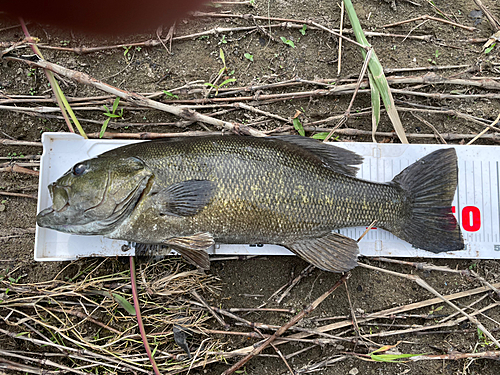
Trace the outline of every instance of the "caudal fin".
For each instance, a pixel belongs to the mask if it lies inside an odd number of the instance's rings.
[[[416,247],[436,253],[464,249],[464,243],[459,226],[451,210],[451,206],[458,181],[458,169],[456,151],[452,148],[438,150],[419,160],[405,169],[393,179],[392,184],[400,187],[406,192],[410,202],[410,214],[390,229],[392,233]]]

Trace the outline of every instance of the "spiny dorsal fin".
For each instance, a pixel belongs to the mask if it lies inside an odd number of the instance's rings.
[[[323,270],[334,272],[345,272],[357,266],[357,259],[359,252],[358,244],[355,240],[337,233],[332,233],[322,237],[297,241],[291,244],[284,245],[293,252],[315,266]]]
[[[336,172],[355,177],[359,168],[354,166],[363,163],[363,157],[352,151],[348,150],[318,141],[318,140],[301,136],[289,135],[282,135],[280,136],[274,136],[270,139],[278,139],[298,146],[312,153],[318,157],[331,169]]]
[[[165,188],[154,194],[155,202],[159,209],[160,215],[193,216],[203,209],[210,200],[212,198],[215,186],[214,182],[206,180],[189,180],[173,184]]]

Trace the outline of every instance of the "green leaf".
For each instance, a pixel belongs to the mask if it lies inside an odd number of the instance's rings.
[[[305,136],[305,132],[303,127],[298,117],[297,117],[293,119],[293,125],[294,127],[301,136]]]
[[[298,31],[304,36],[306,33],[307,25],[304,24],[303,27]]]
[[[116,97],[116,99],[114,101],[112,108],[112,109],[113,114],[116,110],[118,106],[120,101],[120,97]]]
[[[423,354],[399,354],[395,355],[389,354],[382,354],[378,355],[372,353],[370,356],[372,360],[380,362],[404,362],[399,360],[401,359],[413,357],[420,356]]]
[[[221,47],[220,50],[220,57],[224,65],[224,67],[226,66],[225,57],[224,53]]]
[[[293,48],[295,48],[295,45],[293,41],[291,40],[286,39],[285,37],[281,37],[280,39],[281,39],[283,43],[292,47]]]
[[[493,43],[490,47],[486,48],[484,52],[485,54],[489,54],[494,48],[496,44],[497,43]]]
[[[211,83],[207,82],[203,84],[206,86],[209,86],[215,88],[216,88],[216,85],[215,85]]]
[[[134,306],[123,297],[121,295],[114,293],[112,293],[112,295],[116,301],[118,303],[130,314],[132,315],[136,315],[136,312]]]
[[[236,82],[236,79],[232,78],[228,79],[227,79],[220,84],[219,87],[220,88],[225,85],[232,82]]]
[[[179,98],[178,95],[176,95],[168,91],[164,90],[163,89],[163,93],[169,98],[179,99],[177,98]]]
[[[107,128],[107,126],[109,122],[112,119],[110,118],[109,118],[105,120],[102,126],[99,134],[99,138],[102,138]],[[106,113],[105,115],[107,115]]]
[[[250,54],[250,53],[246,53],[245,52],[244,57],[252,62],[254,61],[253,59],[253,55]]]
[[[322,132],[314,134],[311,138],[319,140],[323,140],[328,136],[329,132]]]

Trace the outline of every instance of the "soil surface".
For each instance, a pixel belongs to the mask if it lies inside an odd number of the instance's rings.
[[[89,75],[119,88],[140,93],[159,93],[156,99],[163,102],[193,105],[197,111],[228,121],[237,121],[262,131],[284,128],[288,133],[295,133],[291,119],[298,115],[309,136],[315,134],[306,126],[334,127],[339,119],[316,122],[346,112],[353,92],[329,96],[311,93],[300,98],[280,97],[271,100],[266,96],[323,89],[321,85],[302,82],[296,85],[228,93],[229,89],[276,83],[299,78],[305,81],[329,80],[334,84],[355,83],[363,66],[360,48],[343,40],[341,70],[337,75],[339,38],[309,25],[301,29],[304,20],[312,20],[331,29],[339,29],[341,11],[336,2],[321,0],[256,1],[255,5],[219,5],[202,9],[225,17],[188,17],[177,22],[175,37],[207,32],[161,45],[105,49],[90,53],[41,48],[46,60]],[[433,1],[434,6],[425,1],[355,1],[355,8],[364,31],[386,35],[368,37],[385,69],[414,68],[406,72],[386,73],[391,77],[421,77],[427,74],[472,80],[478,77],[499,79],[500,51],[498,46],[486,54],[481,47],[494,30],[473,0]],[[459,324],[430,331],[368,338],[374,343],[369,347],[351,340],[311,348],[288,359],[288,365],[296,371],[328,359],[346,357],[319,369],[321,374],[500,374],[500,361],[491,359],[432,360],[394,363],[374,362],[353,355],[370,353],[380,345],[400,344],[393,350],[399,353],[434,354],[482,352],[496,348],[466,320]],[[434,133],[477,134],[486,127],[466,116],[494,121],[500,110],[498,98],[487,97],[498,92],[468,85],[414,83],[391,85],[395,89],[421,92],[428,96],[394,91],[396,105],[425,109],[436,108],[456,111],[467,116],[426,112],[417,113],[426,123],[406,111],[399,112],[406,131],[416,135],[431,134],[428,138],[410,138],[410,143],[439,143]],[[349,317],[354,310],[360,319],[366,314],[435,297],[411,280],[358,266],[345,286],[338,289],[300,323],[301,327],[314,328],[337,320],[317,320],[329,317]],[[308,264],[297,257],[260,257],[255,259],[214,261],[209,272],[220,278],[222,289],[218,295],[205,295],[209,302],[223,308],[255,308],[268,301],[275,291],[295,278]],[[33,258],[36,199],[0,195],[0,273],[22,284],[37,283],[52,280],[69,262],[36,263]],[[30,68],[23,63],[3,60],[0,72],[0,101],[5,105],[34,108],[54,106],[51,89],[43,70]],[[214,126],[185,121],[161,111],[144,109],[125,104],[122,116],[111,120],[107,130],[114,133],[217,131]],[[39,142],[44,131],[69,131],[58,111],[42,114],[0,109],[0,138]],[[106,46],[158,40],[156,28],[145,34],[122,37],[92,36],[30,22],[28,30],[44,46],[72,48]],[[437,304],[409,312],[423,317],[381,319],[359,324],[358,332],[350,326],[328,333],[353,339],[361,335],[430,324],[456,311],[448,305]],[[105,119],[103,104],[111,108],[114,98],[89,86],[62,77],[59,84],[69,98],[107,96],[103,99],[86,100],[75,112],[87,133],[99,132]],[[363,259],[364,263],[410,275],[417,275],[443,295],[469,290],[482,285],[476,278],[455,273],[417,270],[410,266]],[[341,276],[314,269],[303,277],[279,305],[273,300],[267,306],[302,310],[332,286]],[[491,283],[500,282],[500,266],[496,260],[432,260],[433,264],[460,270],[472,270]],[[340,128],[371,131],[370,91],[363,87],[356,96],[348,122]],[[29,174],[0,172],[0,191],[36,195],[39,179]],[[42,150],[39,146],[0,145],[0,163],[36,161]],[[283,374],[291,372],[280,357],[259,357],[251,360],[243,370],[250,374]],[[3,49],[24,39],[24,35],[16,20],[0,14],[0,39]],[[284,118],[287,122],[258,113],[204,100],[210,88],[212,98],[253,97],[243,103]],[[244,316],[248,321],[282,325],[293,316],[285,313],[254,312]],[[242,336],[213,335],[224,343],[223,350],[228,351],[254,344],[259,340]],[[495,306],[477,317],[499,339],[500,308]],[[444,18],[476,30],[471,31],[444,23],[424,19],[388,28],[381,26],[425,15]],[[278,346],[284,357],[307,347],[312,343],[296,342]],[[204,370],[192,369],[192,373],[222,373],[229,365],[222,363],[208,365]],[[340,135],[335,141],[371,141],[371,135]],[[109,259],[105,266],[114,272],[128,269],[119,259]],[[378,131],[392,133],[393,127],[383,112]],[[11,340],[0,336],[0,349],[23,349]],[[483,0],[494,16],[500,18],[500,5],[497,1]],[[497,301],[499,297],[492,294],[475,305],[471,312]],[[299,21],[267,20],[235,17],[246,14]],[[390,134],[376,137],[378,142],[399,142]],[[461,307],[467,306],[479,297],[475,296],[458,300]],[[494,144],[493,139],[477,139],[474,144]],[[461,145],[470,140],[464,137],[447,142]],[[25,102],[8,102],[8,98],[24,96]],[[1,329],[11,329],[11,323],[0,322]],[[220,330],[220,325],[210,321],[207,326]],[[28,55],[32,53],[27,47],[17,53]],[[276,351],[269,347],[263,353],[276,355]],[[227,69],[222,71],[221,48]],[[4,321],[10,310],[0,309]],[[164,38],[168,32],[166,27],[158,31]],[[435,319],[423,319],[430,313],[437,314]],[[232,322],[231,331],[243,330]],[[79,267],[85,267],[87,260],[79,260]]]

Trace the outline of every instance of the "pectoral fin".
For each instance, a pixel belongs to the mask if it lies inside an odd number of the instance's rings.
[[[291,244],[285,244],[286,247],[296,254],[320,269],[333,272],[345,272],[357,266],[357,257],[359,253],[358,245],[356,241],[350,238],[337,233],[332,233],[323,237],[311,239],[306,239],[295,242]]]
[[[205,270],[210,269],[210,263],[207,251],[215,242],[212,236],[208,233],[197,233],[191,236],[171,238],[163,242],[174,250],[179,252],[188,262]]]
[[[161,215],[194,216],[205,207],[213,196],[215,185],[212,181],[204,180],[189,180],[170,185],[156,193],[154,199]]]

